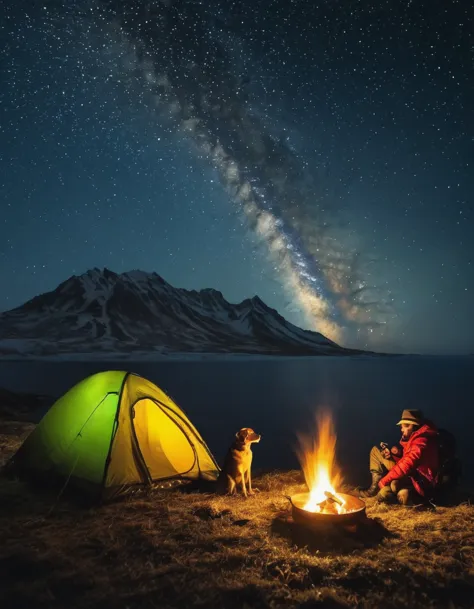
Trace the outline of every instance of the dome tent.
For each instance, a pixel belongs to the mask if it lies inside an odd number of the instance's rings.
[[[215,480],[220,469],[201,436],[184,412],[160,389],[149,381],[135,374],[122,371],[105,371],[88,377],[77,384],[56,401],[12,458],[9,468],[22,476],[61,481],[79,488],[88,495],[103,499],[109,499],[121,494],[134,485],[148,485],[156,481],[178,478]]]

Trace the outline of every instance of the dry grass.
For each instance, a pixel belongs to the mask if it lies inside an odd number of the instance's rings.
[[[4,479],[0,481],[1,521],[0,571],[5,578],[0,591],[0,607],[137,608],[172,608],[317,607],[339,608],[346,607],[472,607],[474,603],[474,508],[468,503],[427,512],[409,508],[380,506],[371,499],[367,511],[370,520],[355,533],[332,530],[311,534],[290,522],[286,495],[304,490],[300,472],[280,472],[263,475],[255,482],[261,493],[249,499],[221,497],[184,488],[159,490],[93,509],[82,509],[49,495],[38,495],[18,481]],[[3,460],[14,451],[29,428],[10,424],[0,436]]]

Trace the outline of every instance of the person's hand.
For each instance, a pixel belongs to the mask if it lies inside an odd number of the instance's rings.
[[[395,456],[399,456],[401,453],[401,451],[399,447],[397,446],[393,446],[391,449],[391,454]]]
[[[380,447],[382,456],[386,459],[390,459],[392,455],[391,451],[387,443],[383,442],[380,442]]]

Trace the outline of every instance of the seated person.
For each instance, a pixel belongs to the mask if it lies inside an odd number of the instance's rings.
[[[387,444],[381,443],[380,447],[373,447],[370,454],[370,469],[372,476],[372,484],[368,489],[360,491],[359,496],[363,498],[377,496],[378,500],[384,502],[397,501],[405,506],[410,503],[432,499],[438,482],[439,465],[438,432],[433,423],[425,419],[421,411],[408,409],[403,411],[401,419],[397,424],[401,429],[402,436],[400,442],[403,452],[397,447],[389,449]]]

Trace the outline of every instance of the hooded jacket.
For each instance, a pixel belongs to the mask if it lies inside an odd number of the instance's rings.
[[[437,435],[437,430],[431,422],[427,421],[420,428],[413,432],[408,441],[400,441],[400,444],[403,448],[403,455],[386,475],[379,482],[380,489],[391,482],[405,477],[409,477],[416,491],[423,496],[429,496],[436,485],[438,480],[439,461]]]

